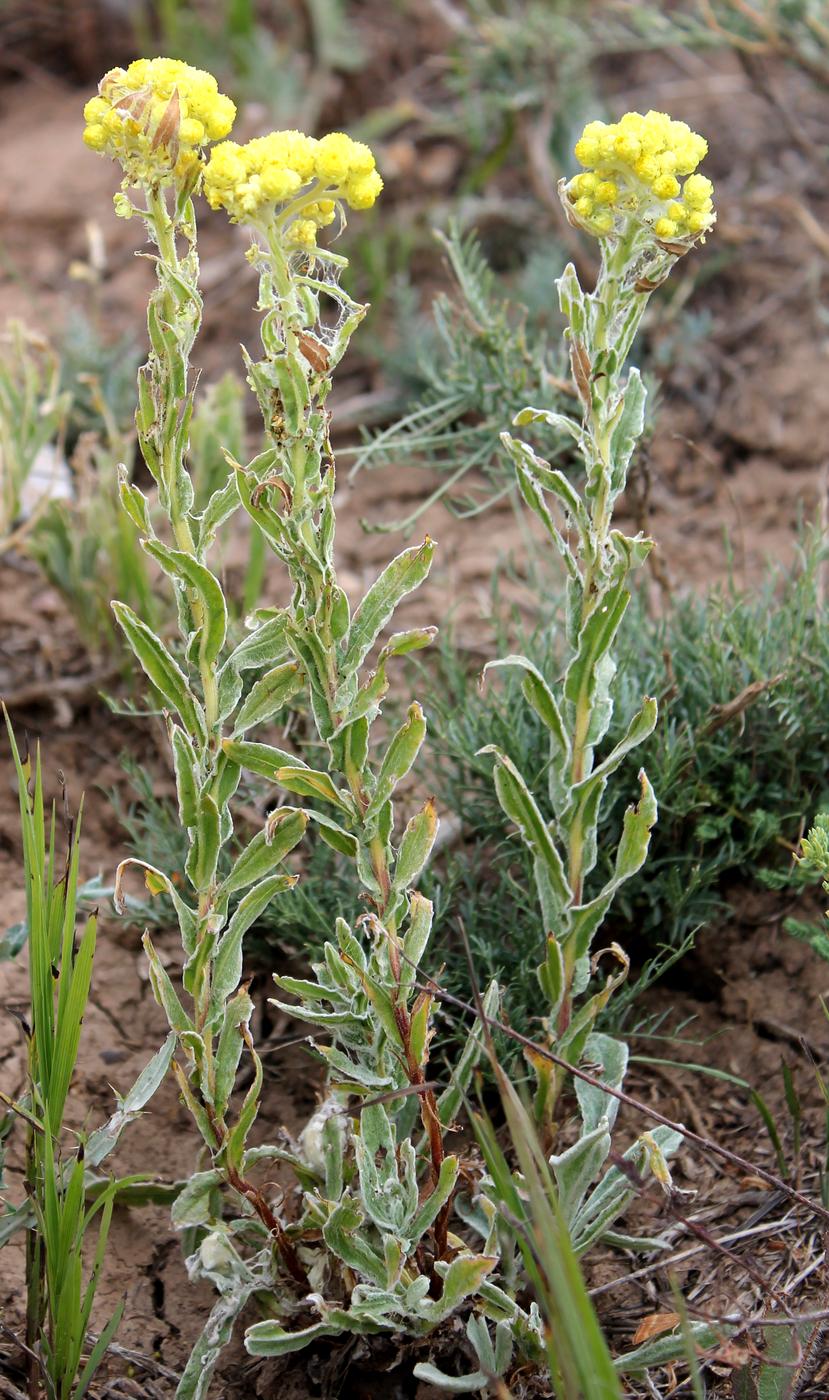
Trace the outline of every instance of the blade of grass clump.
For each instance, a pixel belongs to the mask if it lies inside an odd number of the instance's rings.
[[[500,1201],[516,1223],[518,1240],[528,1275],[545,1318],[545,1341],[551,1383],[558,1400],[576,1400],[586,1394],[597,1400],[617,1400],[623,1392],[559,1208],[555,1186],[532,1116],[495,1060],[493,1065],[513,1147],[524,1179],[527,1201],[523,1201],[490,1119],[482,1114],[472,1114],[474,1128]]]
[[[22,1115],[26,1123],[26,1186],[28,1202],[21,1222],[20,1211],[4,1213],[0,1244],[10,1237],[20,1222],[26,1226],[26,1264],[28,1391],[33,1400],[45,1392],[50,1400],[82,1400],[120,1321],[123,1305],[116,1308],[82,1367],[86,1336],[104,1258],[112,1211],[119,1182],[109,1182],[87,1205],[87,1170],[82,1145],[67,1158],[60,1151],[65,1107],[77,1058],[82,1024],[89,996],[95,949],[97,920],[94,914],[87,919],[77,947],[75,933],[80,845],[80,817],[69,827],[66,862],[61,877],[56,879],[57,814],[52,803],[48,841],[40,753],[21,756],[5,706],[4,712],[18,783],[29,949],[30,1025],[25,1025],[28,1059],[29,1099]],[[87,1284],[83,1283],[84,1240],[97,1216],[98,1226],[95,1254]]]

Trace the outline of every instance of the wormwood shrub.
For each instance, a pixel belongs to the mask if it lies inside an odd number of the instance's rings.
[[[374,203],[383,186],[370,149],[339,132],[314,140],[292,129],[238,144],[226,140],[235,112],[209,74],[161,57],[110,71],[86,109],[85,144],[120,161],[125,177],[115,212],[141,220],[155,248],[156,285],[148,307],[149,359],[139,374],[136,426],[141,451],[156,484],[159,510],[122,474],[120,496],[145,550],[169,579],[178,609],[179,640],[169,645],[123,600],[112,605],[128,643],[165,706],[181,826],[188,834],[183,871],[130,856],[116,872],[115,905],[124,909],[129,870],[139,868],[150,897],[165,895],[174,909],[184,954],[181,986],[175,985],[146,933],[151,987],[171,1026],[172,1072],[203,1143],[201,1167],[176,1198],[172,1219],[196,1241],[187,1270],[213,1282],[220,1296],[181,1377],[179,1397],[202,1397],[241,1308],[254,1303],[263,1317],[246,1328],[245,1345],[253,1355],[281,1355],[323,1338],[384,1332],[426,1337],[462,1312],[478,1370],[440,1382],[460,1392],[518,1367],[547,1364],[557,1394],[580,1394],[557,1362],[539,1306],[525,1297],[521,1264],[531,1237],[509,1207],[527,1190],[557,1195],[557,1226],[574,1259],[605,1234],[635,1193],[628,1170],[607,1164],[617,1104],[602,1088],[621,1085],[627,1057],[624,1045],[594,1031],[597,1016],[627,974],[627,957],[617,945],[591,958],[591,946],[618,889],[643,864],[657,811],[645,773],[613,839],[610,876],[596,880],[598,820],[608,780],[655,726],[656,701],[640,696],[619,743],[607,749],[616,638],[629,601],[628,574],[645,559],[651,542],[613,529],[611,516],[643,423],[644,389],[637,370],[622,370],[650,294],[713,221],[709,181],[693,173],[706,148],[703,139],[661,113],[628,114],[616,128],[588,125],[576,152],[586,171],[561,190],[568,216],[601,241],[602,271],[594,293],[584,293],[571,266],[559,281],[580,418],[524,408],[517,424],[547,423],[573,440],[586,470],[583,496],[525,442],[504,435],[523,496],[562,555],[568,577],[564,683],[517,654],[495,663],[520,672],[523,695],[548,734],[547,793],[539,802],[505,746],[488,745],[498,801],[529,847],[540,908],[538,980],[543,1000],[544,1038],[559,1060],[531,1053],[538,1153],[519,1155],[519,1170],[488,1151],[489,1170],[446,1149],[480,1053],[484,1025],[500,1006],[496,982],[483,989],[481,1012],[440,1085],[430,1078],[437,987],[422,970],[434,912],[420,881],[438,832],[435,804],[427,800],[399,830],[393,798],[424,746],[427,719],[416,699],[382,738],[375,731],[395,660],[431,644],[434,627],[386,634],[397,604],[426,578],[436,546],[429,538],[393,558],[353,610],[336,574],[333,458],[326,404],[335,368],[366,311],[339,286],[344,259],[316,242],[320,230]],[[350,921],[341,916],[306,978],[276,973],[280,1007],[313,1026],[312,1045],[326,1073],[323,1100],[296,1140],[253,1144],[263,1069],[249,1028],[254,1003],[242,978],[244,938],[267,905],[297,883],[290,859],[310,827],[352,869],[360,899]],[[193,196],[199,191],[252,235],[248,257],[259,273],[260,358],[244,353],[247,380],[261,407],[266,445],[247,465],[226,450],[227,472],[205,502],[197,499],[187,457],[194,399],[188,361],[202,315]],[[260,532],[291,590],[287,606],[254,609],[241,641],[228,636],[229,600],[209,561],[219,532],[240,508]],[[234,822],[243,771],[269,781],[277,801],[253,839],[235,843]],[[662,1127],[627,1147],[627,1166],[668,1186],[666,1158],[682,1137]],[[304,754],[275,744],[273,723],[301,694],[315,738]],[[575,1086],[578,1121],[565,1121],[569,1070],[585,1058],[599,1076]],[[277,1201],[262,1179],[279,1161],[297,1184]],[[617,1361],[616,1370],[648,1365],[642,1349]],[[234,1088],[243,1055],[250,1061],[245,1093]],[[606,1363],[602,1394],[620,1393]]]

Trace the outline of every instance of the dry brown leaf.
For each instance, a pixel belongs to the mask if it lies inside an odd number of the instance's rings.
[[[642,1319],[632,1339],[635,1346],[671,1330],[678,1325],[681,1319],[679,1314],[675,1312],[650,1314]]]

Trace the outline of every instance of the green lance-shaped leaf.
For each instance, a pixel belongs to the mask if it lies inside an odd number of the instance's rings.
[[[234,736],[240,735],[253,726],[269,720],[283,708],[303,685],[302,669],[293,661],[274,667],[257,681],[242,704],[237,714],[234,729]]]
[[[216,659],[224,644],[227,628],[227,609],[221,585],[209,569],[187,553],[169,548],[156,540],[144,540],[143,545],[145,551],[155,559],[169,576],[191,588],[198,597],[203,613],[203,621],[200,628],[200,653],[205,662],[212,664]]]
[[[311,769],[305,766],[296,766],[292,763],[277,769],[275,776],[278,783],[289,791],[297,795],[328,801],[350,816],[355,816],[353,804],[347,794],[336,787],[328,773]]]
[[[359,1177],[361,1203],[367,1214],[381,1232],[390,1231],[399,1235],[405,1231],[405,1224],[416,1212],[418,1200],[414,1146],[409,1138],[397,1145],[395,1133],[384,1106],[374,1103],[361,1110],[359,1132],[355,1138],[355,1154]]]
[[[158,691],[178,712],[187,731],[204,741],[206,733],[203,713],[189,687],[186,677],[165,646],[125,603],[114,601],[111,607],[130,645],[145,673]]]
[[[577,442],[582,438],[583,426],[580,422],[565,415],[546,409],[540,409],[529,406],[518,412],[513,419],[513,426],[522,427],[541,422],[559,432],[567,433]]]
[[[404,655],[427,647],[434,641],[438,634],[438,627],[431,626],[422,628],[416,628],[392,634],[381,650],[380,657],[381,662],[391,657]]]
[[[459,1159],[453,1155],[447,1155],[441,1165],[437,1182],[433,1190],[407,1225],[407,1233],[413,1245],[417,1243],[424,1235],[434,1222],[437,1216],[452,1194],[456,1183],[459,1169]]]
[[[304,417],[309,405],[309,397],[307,379],[302,367],[295,356],[287,354],[277,358],[270,359],[267,363],[274,384],[279,394],[279,407],[276,412],[281,412],[284,422],[284,431],[288,437],[297,438],[301,435],[304,424]]]
[[[535,469],[529,470],[513,450],[512,454],[516,463],[517,481],[522,498],[540,521],[562,557],[571,581],[576,582],[579,578],[579,567],[573,550],[559,529],[544,497]],[[506,434],[501,434],[501,441],[508,444],[515,442]],[[525,447],[525,444],[517,443],[516,447]]]
[[[575,335],[582,336],[585,332],[588,306],[573,263],[568,263],[557,283],[560,308]]]
[[[333,1211],[323,1228],[325,1242],[335,1255],[360,1276],[380,1288],[384,1287],[386,1275],[385,1262],[369,1244],[364,1237],[365,1218],[355,1202],[345,1197]]]
[[[196,1173],[190,1177],[176,1199],[171,1210],[171,1219],[174,1226],[179,1229],[196,1225],[205,1224],[216,1217],[216,1189],[222,1181],[222,1174],[218,1169],[215,1168]]]
[[[118,1107],[106,1124],[92,1133],[86,1144],[84,1157],[86,1166],[92,1168],[98,1166],[114,1149],[125,1126],[137,1117],[165,1078],[176,1046],[176,1035],[171,1031],[163,1044],[140,1073],[134,1084],[125,1096],[116,1095]]]
[[[450,1083],[437,1099],[438,1114],[442,1127],[449,1128],[461,1106],[484,1047],[484,1023],[477,1018],[468,1035],[462,1051],[454,1066]],[[497,982],[493,979],[484,992],[482,1009],[486,1018],[497,1019],[500,1005],[500,989]]]
[[[230,655],[226,664],[232,664],[237,670],[258,669],[282,659],[287,650],[286,633],[288,614],[286,610],[279,610],[276,614],[265,619],[241,641]]]
[[[134,866],[142,870],[144,874],[145,885],[151,896],[166,894],[173,903],[179,922],[183,945],[189,956],[194,949],[198,926],[197,914],[184,902],[169,877],[162,871],[135,857],[128,857],[117,866],[113,896],[113,904],[118,914],[123,914],[127,908],[123,890],[124,879],[127,871]]]
[[[396,892],[402,892],[410,888],[415,882],[428,860],[437,835],[439,823],[434,799],[430,798],[418,812],[409,820],[403,834],[397,856],[392,887]]]
[[[426,736],[426,721],[419,703],[414,701],[409,708],[405,722],[392,738],[382,760],[377,776],[375,788],[364,818],[366,822],[371,821],[390,798],[398,784],[409,771],[414,763]]]
[[[622,837],[618,849],[613,880],[614,888],[638,872],[647,857],[651,831],[657,820],[658,808],[654,791],[644,771],[640,769],[639,776],[641,794],[638,803],[629,807],[625,812]]]
[[[279,894],[294,887],[298,876],[281,873],[270,876],[256,884],[239,902],[219,943],[214,965],[211,989],[213,1003],[218,1007],[236,988],[241,980],[242,972],[244,935],[272,900]]]
[[[222,742],[223,750],[230,760],[236,763],[242,768],[275,781],[277,769],[287,766],[303,766],[301,759],[289,752],[267,744],[248,741],[227,739]]]
[[[200,516],[197,517],[199,551],[203,555],[213,543],[217,530],[234,512],[240,505],[239,495],[235,473],[232,472],[223,486],[213,492]]]
[[[198,793],[200,785],[200,769],[194,747],[188,735],[177,725],[172,725],[170,736],[177,790],[179,814],[183,826],[190,828],[196,826],[198,809]]]
[[[179,1033],[193,1031],[193,1024],[184,1009],[168,975],[153,945],[148,933],[144,933],[142,941],[149,963],[150,979],[155,998],[166,1014],[171,1029]]]
[[[139,530],[146,536],[152,536],[153,532],[149,509],[149,502],[144,494],[135,484],[130,481],[128,471],[124,464],[119,464],[118,471],[119,493],[123,509]]]
[[[592,696],[597,684],[597,667],[609,652],[631,597],[625,585],[622,581],[613,589],[607,592],[588,618],[580,634],[577,653],[567,670],[565,681],[565,697],[576,706],[583,698]]]
[[[371,649],[380,632],[404,596],[421,584],[428,574],[434,553],[434,542],[427,536],[421,545],[405,550],[392,561],[366,593],[354,616],[343,646],[342,672],[346,675],[355,673]]]
[[[347,831],[327,814],[310,808],[306,808],[307,814],[319,829],[319,833],[323,841],[334,850],[350,859],[355,860],[359,854],[360,846],[358,839],[351,833]]]
[[[607,1121],[601,1121],[598,1126],[582,1134],[577,1141],[561,1154],[549,1158],[558,1190],[559,1203],[567,1228],[571,1229],[587,1193],[598,1177],[610,1151],[611,1139]]]
[[[410,896],[408,924],[403,938],[402,951],[403,955],[400,973],[400,990],[402,996],[413,984],[431,934],[433,918],[433,906],[431,901],[414,891]]]
[[[275,868],[295,847],[303,837],[308,821],[307,813],[298,809],[282,808],[270,816],[266,829],[256,835],[242,852],[219,889],[219,897],[231,894],[273,874]]]
[[[600,1079],[613,1088],[620,1089],[627,1069],[629,1052],[626,1044],[612,1036],[597,1032],[590,1035],[585,1044],[584,1057],[592,1066],[597,1064],[601,1066]],[[613,1127],[619,1109],[619,1100],[595,1086],[577,1078],[574,1086],[584,1127],[587,1131],[597,1126],[602,1119],[606,1119],[609,1129]]]
[[[644,417],[647,391],[636,367],[630,369],[627,381],[618,410],[610,441],[611,489],[615,495],[624,489],[629,463],[644,427]]]
[[[220,832],[220,815],[216,801],[209,792],[202,792],[198,798],[195,827],[192,834],[191,844],[185,867],[186,874],[195,890],[202,892],[209,889],[215,878],[221,841]]]
[[[566,988],[566,971],[561,947],[554,933],[547,933],[546,954],[544,960],[535,971],[546,1000],[544,1013],[551,1021],[555,1019],[561,1006]]]
[[[449,1265],[437,1262],[436,1271],[443,1276],[443,1287],[441,1297],[436,1300],[424,1300],[420,1311],[432,1325],[441,1321],[456,1311],[465,1299],[475,1294],[486,1277],[497,1266],[497,1257],[468,1254],[459,1254]]]
[[[481,749],[480,753],[493,753],[496,759],[495,776],[496,794],[505,813],[518,827],[525,842],[546,876],[547,884],[543,889],[553,900],[552,906],[544,909],[545,926],[552,930],[559,921],[561,912],[572,898],[561,857],[543,817],[525,781],[510,759],[496,747],[491,745]]]
[[[215,1089],[214,1096],[214,1106],[217,1113],[224,1116],[233,1087],[244,1045],[241,1029],[248,1026],[253,1007],[253,1003],[246,989],[240,987],[225,1005],[214,1062]]]
[[[640,709],[632,719],[624,736],[602,762],[594,768],[590,775],[580,783],[574,785],[571,791],[573,800],[579,807],[583,806],[591,790],[614,773],[628,753],[641,744],[653,731],[656,724],[658,709],[656,700],[646,696]]]
[[[523,655],[511,654],[503,658],[488,662],[484,668],[482,676],[486,676],[491,669],[502,667],[518,668],[525,672],[522,682],[522,691],[525,698],[542,721],[549,733],[551,745],[551,795],[556,801],[557,812],[562,810],[567,789],[565,774],[571,759],[571,744],[556,700],[544,677],[535,665]]]

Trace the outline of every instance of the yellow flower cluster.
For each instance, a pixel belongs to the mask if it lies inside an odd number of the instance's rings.
[[[567,183],[566,194],[578,218],[599,235],[615,231],[621,220],[631,216],[652,229],[657,238],[668,240],[694,238],[705,232],[714,222],[712,181],[694,171],[707,152],[707,142],[684,122],[672,120],[666,113],[651,111],[644,115],[629,111],[617,123],[590,122],[575,147],[575,156],[587,170]]]
[[[254,139],[243,146],[227,140],[213,149],[205,170],[204,192],[213,209],[224,208],[234,222],[263,223],[271,218],[276,207],[297,199],[297,217],[289,224],[286,239],[296,247],[314,247],[318,229],[334,221],[338,200],[357,210],[371,208],[383,187],[370,147],[341,133],[330,133],[319,140],[290,129]]]
[[[236,113],[235,103],[219,92],[215,77],[176,59],[162,58],[134,60],[127,69],[113,68],[99,83],[99,95],[88,101],[84,109],[86,126],[82,137],[89,148],[119,161],[131,183],[164,183],[189,177],[201,164],[201,148],[207,143],[225,138],[231,130]]]

